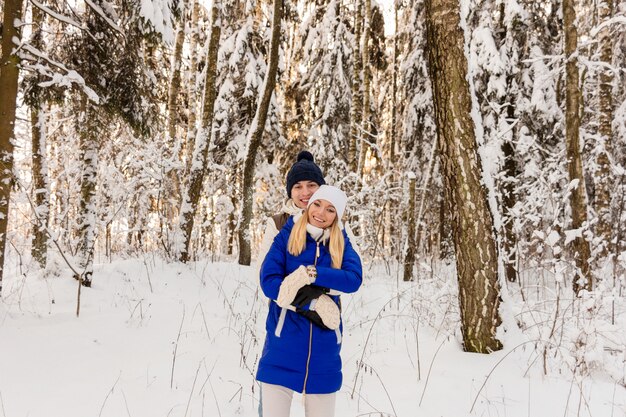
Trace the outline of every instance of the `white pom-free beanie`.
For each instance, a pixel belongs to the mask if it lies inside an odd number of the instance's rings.
[[[307,207],[311,205],[314,201],[319,200],[325,200],[330,202],[335,208],[337,212],[337,216],[339,220],[341,220],[345,210],[347,202],[347,197],[345,193],[340,189],[334,186],[326,185],[321,185],[318,189],[310,198]]]

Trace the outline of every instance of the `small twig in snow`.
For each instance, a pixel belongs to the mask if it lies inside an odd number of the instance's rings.
[[[191,400],[195,387],[195,386],[200,368],[202,361],[200,361],[194,379],[192,386],[192,387],[188,400],[185,412],[184,417],[188,416],[187,415]]]
[[[109,397],[113,392],[115,388],[115,387],[119,380],[121,376],[121,370],[120,373],[117,378],[113,385],[106,395],[101,407],[99,414],[99,417],[101,416],[105,405]]]
[[[402,295],[415,287],[415,285],[410,287],[397,294],[386,302],[383,306],[379,311],[373,321],[368,332],[363,348],[361,357],[358,363],[361,364],[363,363],[365,352],[374,327],[378,319],[381,315],[384,310],[394,299],[398,298]],[[354,399],[354,395],[356,387],[356,384],[358,380],[358,376],[361,368],[361,365],[357,366],[357,371],[355,375],[354,381],[355,381],[351,395],[351,399]]]
[[[173,380],[175,365],[177,350],[178,345],[180,337],[185,316],[185,307],[183,303],[183,311],[180,325],[174,349],[171,373],[171,379],[170,388],[173,388]]]
[[[207,332],[207,336],[209,339],[210,341],[210,335],[206,319],[201,302],[200,304],[200,308],[203,319],[204,324],[206,332]]]
[[[397,413],[395,409],[394,404],[386,387],[382,379],[376,370],[370,365],[369,367],[372,372],[376,375],[382,386],[384,390],[391,405],[394,415],[395,416],[397,417]]]
[[[510,354],[520,347],[530,343],[534,343],[536,342],[531,340],[519,344],[513,348],[502,357],[492,368],[486,377],[478,391],[475,397],[469,412],[471,414],[476,404],[478,398],[482,390],[485,386],[488,380],[495,370],[508,356]],[[421,406],[421,401],[420,404]]]
[[[122,391],[121,390],[122,394],[124,400],[125,406],[127,413],[128,417],[132,417],[129,410],[127,399],[123,390]]]
[[[216,395],[211,381],[209,376],[209,380],[208,381],[212,391],[215,402],[219,417],[221,417],[221,412],[219,406],[219,402]]]
[[[430,364],[425,383],[424,389],[420,398],[419,406],[421,406],[427,387],[434,362],[439,351],[447,340],[448,339],[444,339],[439,346],[434,354]]]
[[[154,293],[153,288],[151,281],[149,269],[147,263],[145,259],[145,254],[144,256],[143,262],[144,264],[146,269],[147,275],[147,277],[151,293]]]
[[[3,417],[6,417],[6,412],[5,412],[3,400],[1,390],[0,393],[0,405],[3,413]]]

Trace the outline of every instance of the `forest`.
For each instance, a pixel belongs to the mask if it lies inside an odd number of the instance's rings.
[[[452,282],[463,350],[490,354],[507,346],[498,327],[515,328],[539,339],[534,345],[545,373],[551,361],[558,361],[573,373],[586,375],[601,367],[622,388],[626,383],[626,3],[613,0],[29,0],[0,0],[2,27],[0,74],[0,296],[8,303],[29,274],[49,274],[77,280],[80,294],[108,284],[97,272],[98,265],[155,256],[167,264],[220,263],[254,264],[267,219],[285,202],[285,174],[301,150],[311,151],[328,182],[343,189],[350,199],[347,219],[366,270],[381,271],[399,288],[401,282],[430,285]]]

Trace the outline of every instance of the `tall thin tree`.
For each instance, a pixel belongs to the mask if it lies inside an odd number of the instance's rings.
[[[487,194],[481,181],[482,167],[478,156],[474,122],[471,117],[471,100],[469,84],[467,78],[468,65],[464,50],[464,34],[460,27],[459,2],[455,0],[425,0],[429,71],[432,84],[441,166],[445,179],[445,195],[446,205],[452,221],[459,289],[459,301],[464,349],[471,352],[487,353],[501,349],[502,345],[496,336],[496,329],[501,320],[498,312],[500,291],[498,276],[498,263],[492,216],[487,201]]]
[[[587,200],[580,145],[580,129],[581,117],[580,113],[581,99],[577,53],[577,44],[578,36],[576,24],[576,14],[574,6],[574,0],[563,0],[562,6],[563,10],[563,20],[565,39],[564,51],[566,62],[566,102],[565,115],[566,151],[570,184],[571,189],[569,197],[571,213],[571,228],[578,231],[572,245],[573,256],[575,260],[576,270],[573,280],[573,290],[577,296],[583,289],[592,290],[593,284],[589,261],[591,254],[589,242],[585,239],[582,228],[586,226],[587,220]]]
[[[48,234],[47,230],[50,212],[48,175],[46,159],[46,141],[47,137],[46,126],[48,107],[42,89],[39,85],[43,77],[36,73],[31,81],[32,85],[28,102],[30,108],[31,124],[32,174],[32,184],[35,215],[33,222],[33,234],[31,250],[31,255],[42,268],[46,266],[47,258],[47,248]],[[32,28],[31,45],[41,52],[44,48],[43,34],[44,14],[38,7],[32,7]]]
[[[362,96],[362,117],[360,129],[360,148],[359,159],[357,169],[357,174],[362,179],[364,170],[367,151],[370,149],[369,143],[373,140],[371,120],[370,121],[371,111],[371,94],[370,89],[371,79],[370,56],[371,22],[372,24],[372,9],[371,0],[364,0],[363,35],[361,48],[362,58],[361,64],[362,66],[363,87]]]
[[[170,166],[165,167],[167,171],[164,204],[164,211],[168,222],[172,223],[173,219],[177,217],[180,200],[180,192],[181,187],[180,182],[180,170],[178,169],[180,152],[179,151],[183,144],[181,139],[177,137],[177,126],[180,118],[179,99],[179,95],[181,84],[181,65],[185,35],[186,15],[185,2],[183,1],[180,12],[180,18],[174,44],[174,52],[171,62],[171,74],[168,94],[167,111],[168,115],[167,124],[167,136],[168,152],[171,152],[168,156],[171,160]]]
[[[409,191],[408,205],[406,213],[406,221],[408,225],[406,238],[404,248],[404,260],[403,281],[413,281],[413,271],[415,262],[416,246],[416,175],[410,171],[408,175],[409,181],[408,185]]]
[[[348,153],[348,162],[350,171],[356,173],[358,165],[358,149],[360,145],[360,136],[361,138],[360,125],[362,111],[361,72],[363,67],[362,62],[361,47],[363,16],[363,0],[356,0],[356,10],[354,26],[354,58],[352,84],[352,100],[350,116],[350,141]]]
[[[606,257],[612,237],[612,230],[610,218],[611,192],[614,185],[610,162],[612,154],[613,142],[613,131],[612,127],[613,117],[613,102],[612,98],[613,76],[612,62],[613,54],[613,40],[610,26],[606,26],[599,32],[599,47],[600,59],[604,64],[600,70],[599,81],[599,126],[600,142],[596,154],[596,160],[597,170],[594,176],[596,182],[595,203],[595,208],[598,218],[596,233],[601,239],[599,258],[602,259]],[[613,9],[613,0],[603,0],[598,3],[598,15],[600,23],[606,22],[612,17]]]
[[[219,42],[221,34],[221,25],[222,3],[218,0],[214,0],[212,5],[211,18],[211,29],[209,41],[203,110],[201,124],[194,146],[194,150],[190,167],[188,179],[180,213],[180,227],[182,234],[182,247],[179,252],[179,260],[186,263],[191,259],[189,254],[192,231],[204,180],[207,169],[208,153],[214,114],[215,99],[217,94],[216,81]]]
[[[20,27],[22,8],[22,0],[5,0],[2,31],[0,66],[0,295],[2,288],[2,280],[4,269],[4,256],[5,252],[11,188],[14,181],[13,174],[13,145],[19,72],[19,58],[16,51],[15,39],[20,39]]]
[[[276,82],[278,67],[278,55],[280,43],[283,0],[273,0],[273,14],[268,67],[264,80],[262,94],[259,99],[257,109],[248,134],[247,143],[247,151],[244,162],[243,177],[241,192],[243,199],[241,206],[238,235],[239,249],[239,265],[250,265],[251,259],[251,248],[249,227],[252,216],[252,211],[254,188],[254,179],[257,151],[261,143],[270,104]]]

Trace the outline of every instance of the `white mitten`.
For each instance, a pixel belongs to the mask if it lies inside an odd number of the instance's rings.
[[[319,316],[325,326],[332,330],[339,328],[340,324],[340,313],[339,309],[337,305],[329,296],[325,295],[321,295],[311,306],[311,310],[314,310]]]
[[[299,289],[306,285],[311,284],[312,280],[307,271],[305,266],[301,265],[297,269],[287,276],[285,278],[281,284],[276,302],[280,307],[287,308],[291,305]]]

